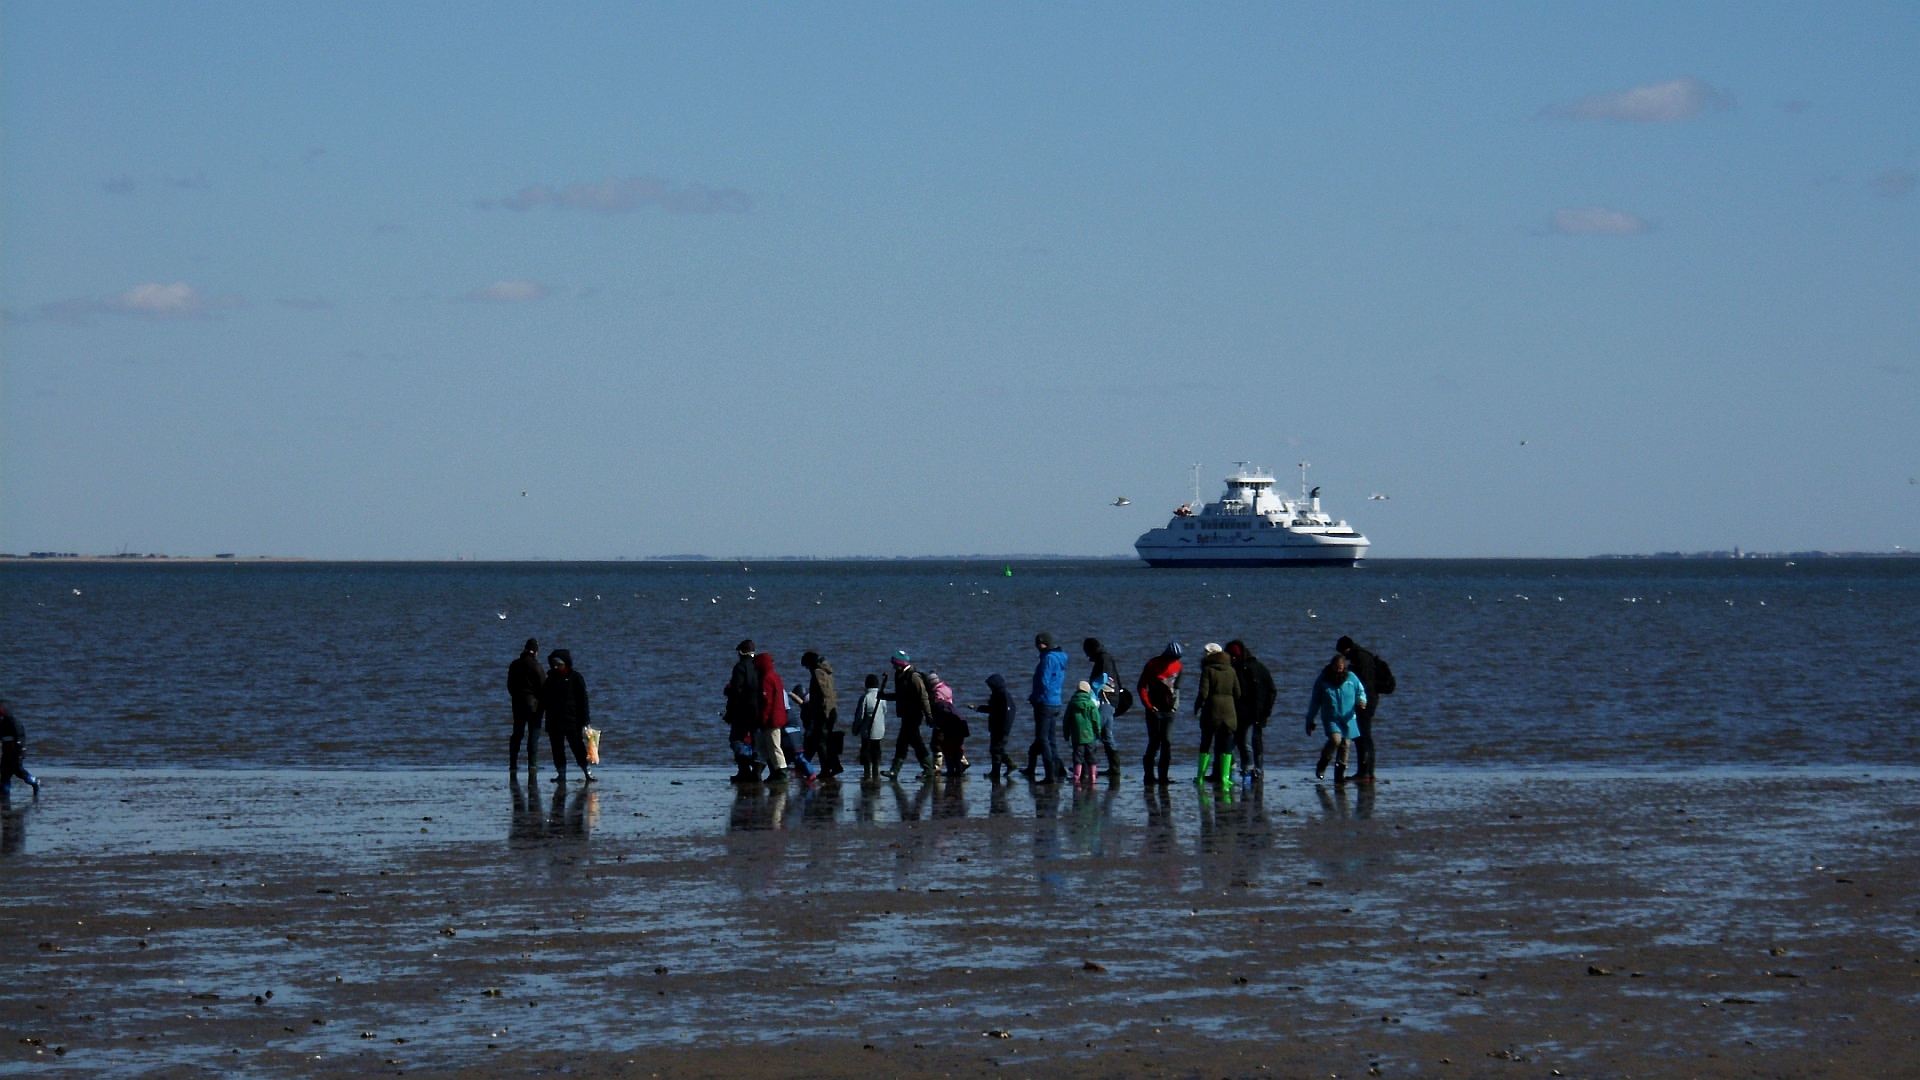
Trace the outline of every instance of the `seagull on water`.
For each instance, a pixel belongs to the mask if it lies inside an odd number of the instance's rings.
[[[508,619],[508,614],[504,612],[496,612],[497,617],[502,620]]]

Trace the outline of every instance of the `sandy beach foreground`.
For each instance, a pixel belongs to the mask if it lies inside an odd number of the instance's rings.
[[[48,769],[45,797],[5,816],[0,1073],[27,1075],[338,1075],[821,1076],[1912,1076],[1920,1073],[1919,771],[1402,771],[1371,794],[1289,778],[1224,799],[1185,786],[1078,791],[966,784],[738,794],[712,772],[612,770],[591,790],[511,789],[503,775],[462,772],[178,772]]]

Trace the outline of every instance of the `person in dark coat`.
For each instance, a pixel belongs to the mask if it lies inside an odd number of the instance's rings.
[[[541,689],[542,712],[556,769],[555,784],[566,783],[566,755],[569,746],[587,784],[597,780],[589,769],[582,731],[590,722],[588,696],[584,678],[573,668],[569,649],[555,649],[548,654],[549,668]]]
[[[1270,670],[1237,638],[1224,646],[1240,681],[1243,696],[1241,722],[1236,731],[1235,743],[1241,766],[1251,779],[1263,778],[1264,730],[1277,700],[1276,688]]]
[[[991,694],[986,704],[973,707],[974,711],[986,714],[990,741],[990,780],[997,781],[1004,775],[1010,780],[1015,771],[1015,767],[1006,747],[1014,717],[1014,706],[1002,675],[996,672],[986,679]]]
[[[1366,695],[1365,702],[1355,711],[1359,733],[1353,747],[1356,756],[1354,783],[1368,785],[1375,783],[1375,744],[1372,732],[1374,717],[1379,704],[1379,695],[1392,692],[1390,669],[1375,654],[1357,645],[1349,636],[1341,636],[1336,644],[1336,652],[1347,659],[1350,668],[1360,680]]]
[[[1168,784],[1171,758],[1171,728],[1178,707],[1179,689],[1183,671],[1181,659],[1184,651],[1178,642],[1169,642],[1161,654],[1146,663],[1137,682],[1136,692],[1145,717],[1148,734],[1147,750],[1142,760],[1146,783]]]
[[[761,699],[759,676],[754,664],[755,644],[750,638],[740,642],[736,647],[737,659],[724,692],[726,703],[724,717],[728,727],[729,746],[738,768],[732,782],[756,782],[759,778],[759,765],[754,750],[760,723]]]
[[[1102,676],[1106,677],[1107,692],[1096,694],[1101,720],[1097,740],[1106,755],[1110,783],[1117,783],[1121,776],[1120,759],[1112,734],[1115,710],[1110,696],[1124,686],[1123,676],[1116,661],[1099,639],[1090,637],[1083,640],[1083,653],[1092,663],[1087,682],[1094,687],[1102,687]]]
[[[833,669],[827,660],[816,652],[808,651],[802,655],[802,665],[811,675],[802,711],[803,727],[805,732],[804,751],[819,763],[821,778],[832,778],[842,772],[841,755],[845,734],[837,730],[837,697]]]
[[[909,750],[914,753],[925,775],[932,775],[932,762],[921,732],[921,725],[932,718],[931,696],[921,674],[913,665],[906,651],[896,651],[892,658],[895,688],[892,693],[883,693],[881,698],[894,702],[899,730],[894,759],[887,773],[888,779],[897,779]]]
[[[1205,784],[1216,757],[1219,764],[1219,786],[1229,790],[1232,786],[1233,736],[1239,722],[1239,711],[1243,696],[1237,676],[1221,645],[1210,643],[1205,646],[1200,679],[1195,701],[1195,712],[1201,721],[1202,733],[1196,783]]]
[[[539,644],[536,639],[528,638],[521,655],[510,663],[507,678],[507,688],[511,701],[514,725],[510,742],[510,773],[517,775],[519,758],[523,737],[526,745],[529,774],[537,772],[536,737],[541,728],[541,689],[544,677],[539,661]]]
[[[23,780],[32,787],[35,800],[40,796],[40,782],[24,767],[24,746],[26,739],[24,728],[12,711],[10,703],[0,700],[0,802],[9,799],[11,794],[11,783],[16,777]]]

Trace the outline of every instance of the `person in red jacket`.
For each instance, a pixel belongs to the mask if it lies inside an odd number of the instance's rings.
[[[760,725],[757,737],[759,755],[769,770],[767,782],[780,782],[787,779],[785,755],[782,746],[782,733],[787,723],[787,696],[783,680],[775,670],[773,658],[767,653],[761,652],[752,659],[759,678],[760,710]]]
[[[1178,705],[1178,688],[1182,671],[1182,647],[1176,642],[1170,642],[1160,655],[1148,661],[1137,682],[1137,696],[1146,718],[1148,743],[1142,766],[1146,783],[1168,784],[1171,760],[1170,730]]]

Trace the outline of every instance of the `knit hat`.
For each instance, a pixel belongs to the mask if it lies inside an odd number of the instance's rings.
[[[911,662],[910,656],[903,650],[896,650],[892,655],[892,662],[898,666],[909,666]]]
[[[1163,655],[1174,658],[1180,658],[1183,654],[1183,650],[1181,645],[1177,642],[1169,642],[1163,651]]]
[[[1204,648],[1204,653],[1209,655],[1223,652],[1222,646],[1217,643],[1207,643]]]
[[[1089,682],[1082,680],[1077,685],[1077,689],[1081,692],[1092,694],[1092,687]]]
[[[1054,638],[1049,632],[1041,632],[1036,635],[1035,640],[1036,645],[1042,647],[1050,649],[1054,647]]]
[[[528,638],[523,648],[523,652],[537,652],[539,647],[537,639],[533,638]]]
[[[736,647],[737,653],[744,654],[753,654],[756,650],[755,644],[752,639],[744,639]]]

